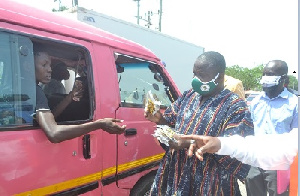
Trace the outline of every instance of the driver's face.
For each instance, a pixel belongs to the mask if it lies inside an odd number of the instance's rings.
[[[39,53],[35,55],[35,71],[36,81],[45,84],[49,83],[51,79],[51,71],[52,73],[51,64],[51,59],[49,55],[45,52],[39,52]]]

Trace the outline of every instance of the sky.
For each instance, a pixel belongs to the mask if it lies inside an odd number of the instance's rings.
[[[244,67],[252,68],[258,65],[267,63],[268,61],[277,59],[286,61],[289,67],[289,74],[298,77],[298,1],[294,0],[183,0],[162,0],[162,33],[187,41],[205,48],[205,51],[216,51],[221,53],[225,58],[227,66],[237,65]],[[137,24],[137,1],[131,0],[78,0],[78,5],[101,13],[133,23]],[[151,29],[158,29],[158,25],[159,17],[157,13],[160,7],[160,0],[140,0],[140,25],[145,26],[148,11],[152,11],[151,22],[152,22]],[[46,10],[58,9],[58,1],[50,0],[15,0]],[[72,0],[61,0],[61,4],[71,8]]]

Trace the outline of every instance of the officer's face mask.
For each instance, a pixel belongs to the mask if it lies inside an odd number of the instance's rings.
[[[192,78],[192,86],[193,90],[201,95],[205,95],[211,92],[215,89],[218,84],[214,81],[218,78],[219,74],[220,73],[218,73],[215,78],[208,82],[204,82],[200,80],[197,76],[194,76],[193,80]]]
[[[281,76],[262,76],[261,80],[260,81],[260,85],[261,83],[262,87],[270,87],[275,86],[279,84],[279,80],[281,79]]]
[[[280,80],[282,76],[262,76],[262,80],[261,78],[260,83],[262,85],[263,89],[263,91],[267,92],[271,92],[276,90],[278,87]]]

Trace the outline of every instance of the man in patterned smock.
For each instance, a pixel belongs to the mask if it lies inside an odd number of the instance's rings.
[[[205,52],[197,58],[193,68],[194,76],[192,83],[193,88],[183,93],[163,114],[158,112],[153,115],[145,111],[145,117],[149,120],[158,124],[165,124],[175,128],[178,133],[187,135],[191,134],[217,136],[226,136],[235,134],[239,134],[243,136],[249,135],[253,135],[253,124],[245,102],[235,94],[224,88],[224,75],[226,64],[223,56],[216,52]],[[175,143],[170,143],[170,148],[162,145],[166,151],[158,169],[154,182],[151,189],[151,195],[173,195],[196,195],[207,196],[211,195],[222,196],[231,196],[240,195],[237,179],[244,180],[251,166],[245,165],[238,161],[227,156],[222,156],[214,154],[204,154],[204,161],[200,161],[194,156],[190,157],[186,154],[190,143],[180,143],[180,145]]]

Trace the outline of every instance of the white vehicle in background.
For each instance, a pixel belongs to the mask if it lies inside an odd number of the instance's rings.
[[[245,91],[245,95],[246,101],[248,107],[251,105],[251,101],[258,95],[262,92],[260,91]]]
[[[190,88],[191,88],[191,82],[193,75],[192,70],[196,58],[204,52],[204,48],[177,38],[150,29],[109,16],[90,10],[80,7],[74,7],[71,12],[62,12],[58,14],[73,18],[88,24],[117,35],[140,44],[149,49],[158,56],[165,65],[167,70],[175,82],[181,92]]]

